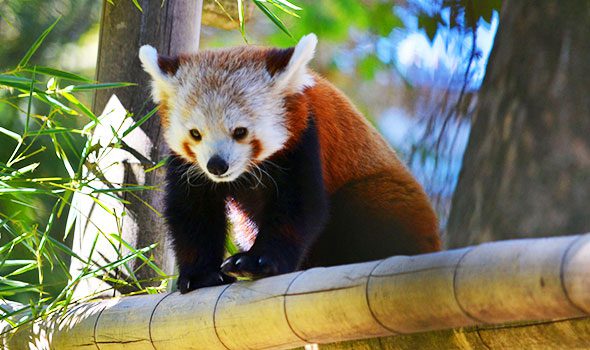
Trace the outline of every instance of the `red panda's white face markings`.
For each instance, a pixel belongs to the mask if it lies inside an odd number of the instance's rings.
[[[252,164],[261,161],[283,147],[289,135],[284,118],[285,112],[280,95],[276,94],[271,85],[270,78],[257,64],[247,64],[242,62],[233,69],[215,69],[215,57],[205,57],[204,62],[196,59],[181,66],[177,74],[179,81],[174,103],[170,104],[169,125],[165,131],[166,139],[172,149],[186,158],[197,163],[203,172],[214,181],[233,181],[243,173],[249,170]],[[179,141],[188,145],[194,157],[184,149],[177,147]],[[200,137],[194,138],[195,129]]]
[[[154,78],[152,83],[154,100],[167,106],[167,123],[164,134],[166,140],[173,151],[194,163],[212,180],[218,182],[233,181],[259,163],[283,148],[290,136],[284,102],[285,97],[301,91],[307,86],[313,85],[313,80],[306,67],[313,54],[317,40],[313,34],[303,38],[294,50],[290,52],[277,69],[269,69],[268,58],[272,50],[254,47],[244,47],[211,51],[203,51],[193,55],[181,57],[171,73],[158,64],[157,54],[153,48],[144,46],[140,51],[140,57],[145,69]]]

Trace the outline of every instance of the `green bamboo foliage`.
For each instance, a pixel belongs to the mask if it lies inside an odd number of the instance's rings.
[[[11,130],[0,126],[0,147],[12,149],[6,159],[0,159],[0,299],[26,302],[23,307],[10,310],[0,307],[0,320],[6,320],[17,326],[51,313],[65,311],[70,303],[92,299],[96,295],[89,295],[80,300],[74,300],[74,292],[79,282],[91,277],[98,277],[117,287],[129,286],[138,293],[154,293],[165,289],[169,278],[154,262],[149,253],[157,244],[136,249],[122,239],[121,232],[97,232],[94,242],[102,235],[115,247],[124,246],[129,253],[112,262],[97,265],[92,252],[89,257],[79,257],[68,245],[69,234],[80,213],[77,209],[74,193],[87,196],[112,215],[118,223],[122,215],[113,211],[100,200],[99,193],[122,201],[122,193],[149,190],[153,188],[134,184],[106,184],[105,188],[93,187],[105,169],[100,169],[98,161],[114,148],[123,148],[121,139],[156,113],[155,108],[128,127],[112,125],[112,138],[106,147],[93,139],[93,128],[104,122],[83,102],[82,95],[97,89],[125,87],[130,83],[100,83],[79,75],[50,67],[29,64],[31,58],[59,21],[59,19],[42,33],[25,54],[16,67],[0,73],[0,103],[16,109],[22,117],[24,126],[22,130]],[[135,259],[142,260],[141,266],[155,270],[161,282],[159,287],[144,287],[145,281],[139,280],[128,263]],[[40,160],[54,162],[63,168],[63,175],[39,176],[38,168],[42,165]],[[81,261],[84,267],[79,275],[70,276],[69,263],[72,259]],[[47,215],[39,215],[43,210],[41,202],[53,203]],[[164,164],[163,160],[147,170],[152,171]],[[119,270],[124,271],[126,277],[117,277]]]

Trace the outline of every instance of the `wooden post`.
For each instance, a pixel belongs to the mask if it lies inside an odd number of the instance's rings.
[[[139,0],[142,11],[136,8],[131,0],[115,0],[111,3],[105,0],[102,14],[96,80],[103,82],[123,81],[136,83],[136,86],[113,90],[100,90],[96,92],[93,109],[97,112],[103,111],[107,114],[102,125],[97,128],[98,139],[104,141],[112,134],[111,126],[116,127],[125,117],[120,107],[127,109],[137,121],[154,107],[150,97],[149,77],[142,69],[137,53],[141,45],[150,44],[166,55],[196,51],[199,45],[199,36],[202,0],[181,0],[165,1]],[[84,196],[77,196],[76,203],[81,212],[76,225],[73,250],[83,257],[89,256],[95,235],[102,230],[93,258],[99,265],[113,260],[125,253],[123,246],[114,246],[104,237],[121,230],[123,239],[140,249],[158,241],[159,245],[152,253],[156,262],[169,274],[173,273],[174,262],[166,243],[166,230],[163,219],[155,212],[162,212],[162,191],[143,191],[121,195],[129,204],[124,206],[116,201],[111,201],[105,196],[100,197],[113,205],[112,210],[121,217],[118,221],[90,199]],[[123,140],[138,153],[134,155],[128,152],[116,150],[115,155],[99,161],[99,166],[109,169],[105,176],[113,184],[138,184],[158,187],[163,183],[164,168],[145,173],[144,169],[158,162],[168,154],[164,143],[159,118],[153,117]],[[106,287],[98,278],[85,281],[76,291],[79,296],[92,294]],[[143,268],[136,275],[141,279],[154,278],[155,274],[148,268]],[[70,269],[74,276],[78,275],[82,266],[74,261]],[[141,261],[130,262],[131,269],[137,268]],[[111,101],[107,109],[107,101]],[[155,211],[145,204],[151,205]],[[117,99],[111,99],[114,94]]]

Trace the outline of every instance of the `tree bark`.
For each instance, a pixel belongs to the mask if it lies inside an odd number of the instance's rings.
[[[100,37],[96,79],[101,82],[132,82],[138,85],[114,90],[100,90],[96,92],[93,108],[96,113],[100,113],[114,94],[136,121],[156,106],[151,102],[149,76],[143,71],[138,56],[138,48],[146,43],[154,46],[160,54],[169,55],[198,50],[202,0],[147,1],[139,1],[142,11],[136,8],[131,0],[115,0],[112,4],[104,0]],[[121,194],[128,204],[120,208],[121,204],[114,201],[112,210],[121,214],[120,222],[113,224],[114,218],[87,198],[79,205],[86,219],[78,220],[73,249],[83,256],[88,256],[92,243],[92,237],[102,230],[105,234],[112,233],[114,226],[121,232],[122,238],[138,249],[156,242],[160,244],[150,253],[166,273],[173,274],[174,262],[166,243],[166,230],[163,219],[159,214],[163,209],[162,192],[155,190]],[[146,173],[145,169],[163,159],[168,152],[163,139],[159,118],[154,116],[125,138],[124,142],[136,151],[136,155],[115,150],[112,155],[98,162],[102,169],[109,168],[105,176],[114,183],[135,184],[160,187],[164,178],[163,168]],[[93,260],[104,263],[121,256],[122,246],[115,250],[101,234]],[[115,112],[94,132],[98,139],[104,140],[112,135],[111,127],[117,128],[124,117],[124,112]],[[137,273],[138,279],[149,279],[157,276],[150,268],[142,268]],[[85,294],[96,291],[98,281],[91,281],[78,294]],[[129,264],[133,271],[140,266],[141,261],[137,260]],[[71,269],[79,272],[80,266],[73,265]],[[118,104],[110,104],[109,110]],[[101,133],[108,136],[102,138]],[[146,203],[156,210],[151,209]]]
[[[510,0],[504,3],[498,30],[480,94],[471,133],[453,202],[448,225],[447,247],[465,246],[487,241],[511,238],[570,234],[588,231],[590,226],[588,181],[590,177],[590,100],[587,95],[590,90],[590,45],[587,37],[590,32],[590,2],[580,0],[563,2],[556,0],[532,2]]]

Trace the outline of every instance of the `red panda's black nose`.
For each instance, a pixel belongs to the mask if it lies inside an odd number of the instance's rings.
[[[207,168],[210,173],[218,176],[222,175],[228,171],[229,167],[228,163],[219,156],[215,155],[215,156],[211,157],[208,162],[207,164]]]

